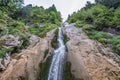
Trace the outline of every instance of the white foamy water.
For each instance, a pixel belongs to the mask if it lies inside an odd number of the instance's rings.
[[[62,29],[60,28],[59,27],[58,40],[58,47],[54,52],[52,59],[51,66],[50,67],[48,76],[48,80],[62,80],[62,79],[63,65],[65,57],[65,47],[63,39]]]

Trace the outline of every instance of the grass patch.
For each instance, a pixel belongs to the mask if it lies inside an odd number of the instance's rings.
[[[91,24],[88,24],[82,21],[77,21],[75,24],[76,26],[81,28],[85,30],[91,30],[97,28]]]
[[[40,62],[39,68],[40,66],[40,71],[39,80],[47,80],[48,75],[49,71],[49,69],[51,62],[51,56],[49,56],[45,62],[41,63]]]
[[[27,80],[25,77],[21,76],[17,79],[20,80]]]
[[[6,24],[6,21],[2,19],[0,19],[0,23],[2,24]]]
[[[4,49],[0,50],[0,58],[3,58],[4,57],[6,53],[12,52],[14,49],[12,48],[7,48],[9,49]]]
[[[71,72],[71,63],[69,62],[65,62],[63,70],[63,80],[76,80],[75,77]]]
[[[91,31],[86,31],[86,32],[91,39],[93,39],[97,40],[102,43],[106,43],[104,44],[109,43],[109,40],[113,38],[113,36],[105,32],[99,31],[95,31],[89,32]]]
[[[22,32],[23,32],[27,31],[25,30],[25,26],[24,23],[23,23],[19,21],[14,21],[12,22],[7,26],[13,29],[16,29]]]
[[[65,44],[68,40],[69,40],[66,34],[63,34],[63,39]]]
[[[57,43],[57,39],[59,30],[57,29],[56,29],[54,38],[51,40],[51,45],[53,48],[57,48],[58,44]]]
[[[43,27],[37,26],[32,26],[28,28],[28,29],[31,34],[38,35],[40,37],[45,37],[47,32],[57,27],[55,26],[57,25],[52,24],[48,25],[49,24],[44,25]]]
[[[120,78],[116,78],[116,80],[120,80]]]
[[[112,44],[113,51],[119,55],[120,55],[120,36],[114,36],[110,41],[109,39],[109,43]]]

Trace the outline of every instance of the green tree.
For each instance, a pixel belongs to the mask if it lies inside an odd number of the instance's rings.
[[[112,7],[116,8],[120,6],[120,0],[108,0],[110,1],[106,0],[95,0],[96,3],[99,3],[111,8]]]
[[[18,8],[21,7],[24,2],[23,0],[0,0],[0,10],[7,12],[10,11],[14,11]]]

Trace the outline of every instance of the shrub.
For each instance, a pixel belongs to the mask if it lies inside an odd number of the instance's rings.
[[[22,37],[23,42],[22,45],[21,44],[20,49],[26,49],[29,45],[30,44],[29,41],[29,36],[25,35],[23,36]]]
[[[76,21],[75,25],[78,27],[83,27],[84,23],[84,21],[78,21],[80,20]]]
[[[0,19],[5,19],[5,16],[3,12],[1,10],[0,12]]]
[[[86,30],[89,30],[94,28],[96,27],[90,24],[84,24],[82,28]]]
[[[24,23],[23,23],[19,21],[14,21],[8,25],[10,27],[14,29],[17,29],[21,31],[21,32],[25,32],[25,27]]]
[[[109,41],[113,46],[113,48],[114,52],[115,52],[120,55],[120,36],[114,36],[116,37],[112,37],[114,38]]]
[[[31,34],[38,35],[40,37],[44,37],[45,36],[47,32],[55,28],[57,26],[53,24],[48,24],[50,25],[47,24],[42,27],[38,26],[40,27],[36,27],[32,26],[28,28],[28,29]]]
[[[0,50],[0,58],[3,58],[4,57],[6,53],[14,51],[13,50],[13,48],[8,48],[6,49]]]
[[[76,24],[77,27],[80,27],[84,29],[84,30],[88,30],[95,29],[95,26],[91,24],[88,24],[82,21],[77,21]]]
[[[120,31],[120,26],[119,28],[120,24],[120,7],[116,9],[114,13],[114,17],[113,18],[115,26],[116,24],[116,29],[119,29]]]
[[[0,19],[0,23],[5,24],[6,24],[6,21],[2,19]]]
[[[87,33],[90,38],[93,39],[100,41],[102,43],[109,43],[109,40],[113,38],[113,36],[105,32],[91,31],[93,32],[88,31]]]

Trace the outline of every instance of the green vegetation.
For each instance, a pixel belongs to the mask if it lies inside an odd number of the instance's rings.
[[[18,80],[27,80],[24,76],[20,76]]]
[[[49,50],[46,50],[44,54],[44,57],[43,58],[45,59],[49,52]]]
[[[120,22],[119,21],[119,11],[120,13],[119,7],[116,9],[111,8],[107,8],[107,7],[101,4],[93,4],[95,5],[87,9],[85,8],[83,8],[76,13],[75,11],[70,17],[69,15],[68,22],[70,23],[79,21],[89,23],[87,24],[91,24],[95,26],[96,26],[96,30],[104,30],[106,28],[110,28],[108,27],[113,28],[119,30],[120,30],[119,27]]]
[[[63,34],[63,39],[65,44],[68,40],[68,38],[66,34]]]
[[[110,1],[104,0],[95,0],[95,3],[92,3],[88,1],[85,7],[78,11],[73,13],[73,14],[68,16],[68,20],[66,20],[70,23],[76,23],[76,26],[82,28],[88,35],[91,39],[94,39],[99,41],[104,44],[110,44],[113,49],[114,52],[120,55],[120,36],[115,32],[120,32],[120,1],[118,0],[108,0]],[[111,33],[108,33],[112,31],[106,32],[110,29],[113,29],[114,31],[114,33],[110,34]]]
[[[47,9],[45,9],[41,6],[42,7],[35,6],[34,8],[31,4],[26,6],[25,6],[22,8],[18,10],[13,13],[10,14],[11,17],[16,20],[20,20],[24,22],[26,24],[36,24],[40,25],[41,23],[45,24],[48,23],[60,25],[62,19],[61,16],[60,12],[57,11],[55,6],[53,5]]]
[[[114,52],[116,52],[119,56],[120,54],[120,36],[114,36],[116,37],[112,37],[114,38],[110,40],[110,43],[114,46],[112,47]]]
[[[116,78],[116,80],[120,80],[120,78]]]
[[[51,61],[51,56],[49,56],[46,60],[45,62],[41,62],[39,65],[40,69],[40,75],[39,80],[47,80],[49,69]],[[47,50],[46,49],[45,54],[49,54],[47,52],[49,51]]]
[[[45,33],[57,27],[57,25],[53,24],[47,24],[41,27],[39,26],[32,26],[28,28],[28,29],[31,34],[38,35],[39,37],[43,37],[47,34]]]
[[[58,27],[55,32],[55,36],[54,37],[51,41],[51,45],[53,48],[57,48],[58,44],[57,43],[58,32],[58,30],[59,32]]]
[[[23,0],[0,0],[0,10],[4,12],[10,12],[14,11],[22,6],[24,2]]]
[[[13,51],[13,48],[10,48],[6,49],[0,50],[0,58],[4,57],[5,54],[10,52]]]
[[[62,20],[61,15],[61,13],[56,9],[55,5],[53,5],[50,7],[46,9],[41,6],[40,7],[36,6],[33,6],[30,4],[26,6],[24,6],[24,0],[0,0],[0,38],[5,35],[9,35],[18,36],[21,38],[18,40],[22,41],[22,45],[20,46],[15,47],[11,50],[9,50],[5,48],[3,48],[3,40],[0,40],[0,57],[2,57],[6,54],[4,53],[10,52],[14,53],[19,51],[28,47],[30,43],[29,44],[29,39],[31,35],[36,35],[40,37],[45,37],[47,32],[55,28],[59,25],[60,25]]]
[[[63,80],[76,80],[74,76],[71,72],[71,63],[70,62],[66,62],[64,63],[63,76]]]

